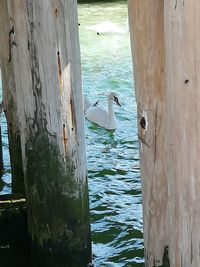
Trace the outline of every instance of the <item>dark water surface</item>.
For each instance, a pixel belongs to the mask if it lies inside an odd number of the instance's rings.
[[[101,3],[100,2],[79,4],[79,26],[81,50],[84,94],[93,103],[100,99],[102,105],[107,105],[107,96],[110,91],[114,91],[118,94],[122,107],[115,107],[116,113],[119,123],[119,128],[115,131],[108,131],[96,125],[86,121],[86,136],[88,167],[90,198],[90,205],[94,263],[96,267],[103,266],[113,266],[118,267],[127,266],[144,266],[143,253],[142,214],[141,183],[140,179],[139,158],[139,151],[137,137],[136,110],[135,97],[133,87],[132,60],[130,46],[129,34],[102,34],[98,35],[94,32],[88,30],[86,27],[100,23],[104,21],[110,21],[125,29],[127,18],[127,3],[124,1]]]

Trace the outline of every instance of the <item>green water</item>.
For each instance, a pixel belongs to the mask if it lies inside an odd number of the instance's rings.
[[[116,113],[119,123],[119,128],[115,131],[108,131],[96,125],[86,121],[86,137],[89,181],[90,195],[90,206],[92,235],[93,247],[93,257],[95,266],[112,266],[116,267],[129,266],[144,266],[143,253],[142,216],[141,192],[138,143],[137,139],[136,108],[133,86],[132,60],[131,55],[129,34],[104,34],[98,35],[94,32],[87,30],[86,27],[92,25],[105,21],[110,21],[117,24],[125,29],[127,18],[127,3],[123,1],[116,2],[98,2],[79,4],[79,26],[81,50],[84,95],[94,103],[100,98],[102,105],[107,105],[106,101],[107,95],[111,90],[118,94],[122,107],[115,107]]]

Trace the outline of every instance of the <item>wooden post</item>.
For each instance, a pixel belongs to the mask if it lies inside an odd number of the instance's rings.
[[[200,36],[199,32],[200,24],[200,2],[196,0],[191,1],[173,0],[166,1],[154,0],[135,1],[129,0],[129,12],[134,64],[138,110],[138,120],[140,144],[141,167],[143,198],[145,255],[145,266],[196,267],[200,267],[200,256],[199,252],[200,240],[199,222],[200,218],[200,196],[199,192],[200,184],[200,123],[198,119],[200,108],[200,95],[199,91],[200,83]]]
[[[200,244],[200,196],[199,192],[200,184],[200,123],[199,119],[200,103],[200,49],[200,36],[199,32],[200,22],[200,3],[198,0],[188,1],[171,1],[165,1],[165,46],[166,78],[166,88],[167,96],[166,100],[167,108],[167,166],[169,190],[170,233],[169,231],[170,241],[169,245],[170,251],[170,266],[195,267],[200,266],[200,256],[199,252]]]
[[[0,17],[0,42],[1,46],[0,53],[0,62],[2,77],[3,100],[3,104],[7,121],[9,141],[9,148],[11,164],[12,176],[12,192],[24,194],[25,190],[24,183],[24,178],[22,164],[21,145],[19,129],[19,123],[17,115],[16,99],[16,95],[15,80],[12,61],[10,60],[11,52],[10,48],[15,45],[13,40],[12,25],[11,18],[9,18],[6,0],[2,0],[0,3],[1,16]]]
[[[130,28],[133,55],[135,79],[136,98],[138,109],[138,131],[140,142],[140,150],[141,172],[142,183],[143,205],[144,234],[145,250],[145,256],[146,266],[160,266],[167,250],[168,242],[167,223],[166,225],[167,213],[168,187],[165,166],[166,159],[164,138],[165,140],[166,121],[164,117],[165,99],[164,68],[164,2],[159,0],[143,0],[130,0],[128,3],[129,10]]]
[[[15,80],[17,100],[17,114],[20,125],[22,155],[28,211],[28,223],[32,246],[32,258],[36,266],[85,266],[91,260],[91,250],[86,163],[84,126],[80,56],[78,32],[77,3],[73,0],[48,0],[44,1],[38,0],[17,0],[8,2],[9,22],[12,31],[11,37],[12,41],[10,59],[12,63]],[[9,34],[4,31],[5,37]]]

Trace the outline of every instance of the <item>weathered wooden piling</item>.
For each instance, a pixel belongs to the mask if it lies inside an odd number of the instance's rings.
[[[136,94],[136,98],[138,109],[138,122],[140,145],[141,177],[142,177],[143,207],[144,233],[146,262],[151,266],[159,266],[161,264],[165,249],[168,244],[167,239],[166,216],[167,210],[168,190],[165,166],[166,158],[164,151],[166,151],[164,142],[166,126],[166,121],[164,117],[165,97],[164,70],[164,2],[157,0],[151,1],[147,0],[141,1],[137,0],[135,1],[129,1],[129,13],[133,52],[135,80]]]
[[[7,121],[9,141],[9,148],[11,165],[12,173],[12,192],[24,194],[25,191],[24,186],[24,180],[22,163],[21,146],[20,136],[19,129],[19,123],[17,114],[16,99],[16,92],[15,77],[13,69],[13,63],[11,60],[11,51],[12,47],[16,45],[13,38],[14,34],[12,31],[12,18],[8,15],[7,0],[2,0],[0,3],[1,14],[0,19],[0,43],[1,47],[0,52],[0,60],[2,77],[3,97],[3,107],[1,108],[1,112],[5,111]]]
[[[170,262],[171,266],[194,267],[200,266],[200,223],[200,197],[199,193],[200,183],[200,122],[198,118],[200,107],[200,49],[200,35],[199,31],[200,23],[200,2],[196,0],[193,1],[173,1],[165,2],[165,49],[166,75],[166,91],[167,95],[166,99],[167,111],[167,143],[168,147],[167,156],[167,160],[169,192],[169,210],[170,214],[169,227],[171,232],[169,245],[170,251]]]
[[[39,0],[31,1],[20,0],[10,1],[3,0],[7,3],[8,17],[4,22],[8,25],[9,30],[0,26],[2,34],[9,47],[6,57],[12,65],[16,91],[17,118],[19,123],[21,142],[22,158],[27,201],[28,225],[31,241],[32,260],[36,266],[86,266],[91,259],[91,248],[86,165],[84,125],[79,41],[78,34],[77,3],[73,0],[51,0],[43,1]],[[0,9],[0,17],[4,14]]]
[[[200,123],[198,119],[198,112],[200,108],[199,96],[200,80],[200,52],[199,48],[200,40],[199,28],[200,24],[200,4],[198,0],[189,1],[175,0],[162,1],[158,0],[133,0],[128,1],[135,76],[138,111],[138,120],[140,147],[143,200],[144,228],[145,256],[145,266],[200,267],[200,256],[199,252],[200,242],[200,230],[199,226],[200,214],[200,197],[199,193],[200,181],[200,167],[199,163],[200,155]]]

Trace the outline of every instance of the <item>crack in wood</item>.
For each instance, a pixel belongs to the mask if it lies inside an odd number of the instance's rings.
[[[177,7],[177,1],[179,0],[176,0],[175,3],[175,10]]]
[[[67,148],[67,142],[68,138],[67,140],[66,127],[64,123],[63,126],[63,139],[65,151],[66,154]]]
[[[60,92],[62,93],[63,88],[62,75],[62,69],[61,64],[60,53],[58,50],[57,54],[57,58],[58,70],[59,82]]]
[[[56,9],[55,7],[55,16],[58,17],[59,12],[57,7]]]
[[[12,35],[14,35],[15,34],[14,27],[13,25],[11,29],[9,32],[9,56],[8,61],[10,64],[12,56],[12,51],[11,51],[13,46],[17,46],[16,42],[14,41],[12,41]]]
[[[158,107],[158,100],[157,98],[156,108],[155,119],[155,123],[154,138],[154,167],[155,165],[156,160],[157,148],[157,121]]]
[[[147,142],[142,136],[138,135],[138,139],[145,145],[149,148],[150,148],[150,146]]]
[[[74,104],[73,92],[71,90],[70,103],[71,111],[72,125],[73,130],[74,128],[76,135],[77,133],[77,126],[76,128],[77,125],[76,120],[76,116]]]
[[[191,236],[191,250],[190,261],[192,265],[193,259],[193,248],[192,237],[192,233]]]
[[[28,39],[28,44],[27,47],[29,51],[30,49],[30,41]]]

